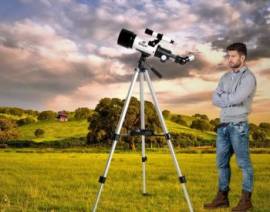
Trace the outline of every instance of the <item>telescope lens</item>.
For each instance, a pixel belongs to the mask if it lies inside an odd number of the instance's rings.
[[[132,48],[134,40],[136,36],[137,35],[132,32],[125,29],[122,29],[119,35],[117,43],[122,46],[126,47],[127,48]]]

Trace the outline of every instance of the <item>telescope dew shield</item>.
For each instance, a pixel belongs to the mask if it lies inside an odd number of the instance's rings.
[[[132,48],[132,47],[136,36],[137,35],[132,32],[128,30],[124,29],[122,29],[119,35],[117,42],[118,44],[127,48]]]

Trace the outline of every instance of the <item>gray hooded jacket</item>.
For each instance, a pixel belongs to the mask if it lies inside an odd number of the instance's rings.
[[[237,72],[231,71],[226,73],[222,76],[216,89],[213,94],[213,99],[212,97],[213,104],[221,108],[220,117],[222,123],[234,122],[235,123],[248,120],[248,115],[250,111],[251,107],[252,100],[255,94],[256,88],[256,79],[254,75],[248,68],[244,66]]]

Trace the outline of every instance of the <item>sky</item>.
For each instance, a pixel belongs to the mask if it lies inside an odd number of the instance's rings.
[[[175,113],[190,115],[197,113],[207,114],[211,118],[219,117],[219,109],[212,105],[211,96],[221,76],[229,70],[226,62],[224,49],[233,42],[244,42],[248,48],[248,58],[247,65],[257,78],[257,90],[249,120],[255,123],[270,122],[270,1],[260,0],[244,0],[240,1],[228,0],[207,1],[199,0],[139,0],[135,1],[119,0],[11,0],[0,2],[0,106],[13,106],[30,109],[43,110],[74,110],[79,107],[85,107],[94,108],[101,98],[107,97],[111,98],[116,97],[122,99],[126,97],[129,85],[140,55],[138,51],[117,45],[117,38],[122,28],[132,31],[140,38],[147,41],[154,38],[144,33],[145,28],[150,28],[167,36],[175,41],[174,46],[163,41],[160,45],[178,55],[195,54],[196,60],[185,65],[180,65],[170,61],[162,64],[157,58],[151,57],[147,61],[162,73],[163,78],[159,79],[151,73],[151,79],[159,101],[161,110],[167,109]],[[137,83],[133,96],[139,97],[139,89]],[[149,92],[146,88],[146,100],[151,100]]]

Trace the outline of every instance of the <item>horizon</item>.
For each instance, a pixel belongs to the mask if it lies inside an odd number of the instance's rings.
[[[216,116],[210,116],[207,114],[197,112],[193,114],[184,114],[169,110],[172,116],[173,115],[180,115],[192,117],[193,116],[197,113],[197,114],[206,115],[209,119],[209,121],[217,118],[221,118],[219,116],[215,117]],[[48,111],[46,109],[44,110],[40,110],[32,108],[26,108],[10,106],[0,106],[1,109],[1,107],[14,108],[19,108],[25,110],[29,110],[38,111],[39,113],[44,111]],[[62,111],[69,112],[75,112],[76,109],[79,109],[77,108],[73,109],[75,110],[64,110],[66,109],[58,110],[49,110],[54,112],[57,113]],[[260,122],[261,121],[257,122],[254,122],[250,120],[250,124],[251,123],[258,125],[261,123],[270,123],[270,122],[262,122],[264,121]],[[87,108],[91,110],[95,110],[95,108],[91,108],[86,106],[81,108]],[[162,109],[162,112],[168,109],[164,108],[166,109]]]
[[[105,0],[96,1],[78,0],[42,0],[38,1],[30,0],[9,0],[0,3],[0,106],[17,107],[41,111],[46,110],[74,110],[79,107],[86,107],[94,109],[100,99],[105,97],[125,99],[134,69],[140,54],[133,50],[117,45],[117,38],[121,29],[126,28],[132,31],[145,40],[150,40],[150,36],[144,34],[144,29],[149,28],[166,35],[177,43],[173,46],[165,43],[161,45],[180,55],[195,53],[196,60],[182,66],[171,62],[162,63],[157,59],[149,57],[149,61],[154,67],[158,67],[163,76],[161,80],[150,74],[162,111],[166,109],[174,113],[185,115],[192,115],[196,113],[205,114],[211,119],[219,117],[219,108],[212,106],[211,95],[218,83],[219,77],[229,70],[226,63],[224,49],[232,42],[244,42],[248,49],[248,56],[247,65],[257,78],[257,90],[249,120],[254,123],[270,122],[270,39],[270,2],[259,0],[246,0],[242,1],[226,0],[221,0],[209,3],[202,0],[164,1],[143,0],[139,1],[115,0],[111,1]],[[137,82],[133,95],[138,98],[139,90]],[[151,101],[147,88],[146,91],[145,100]]]

